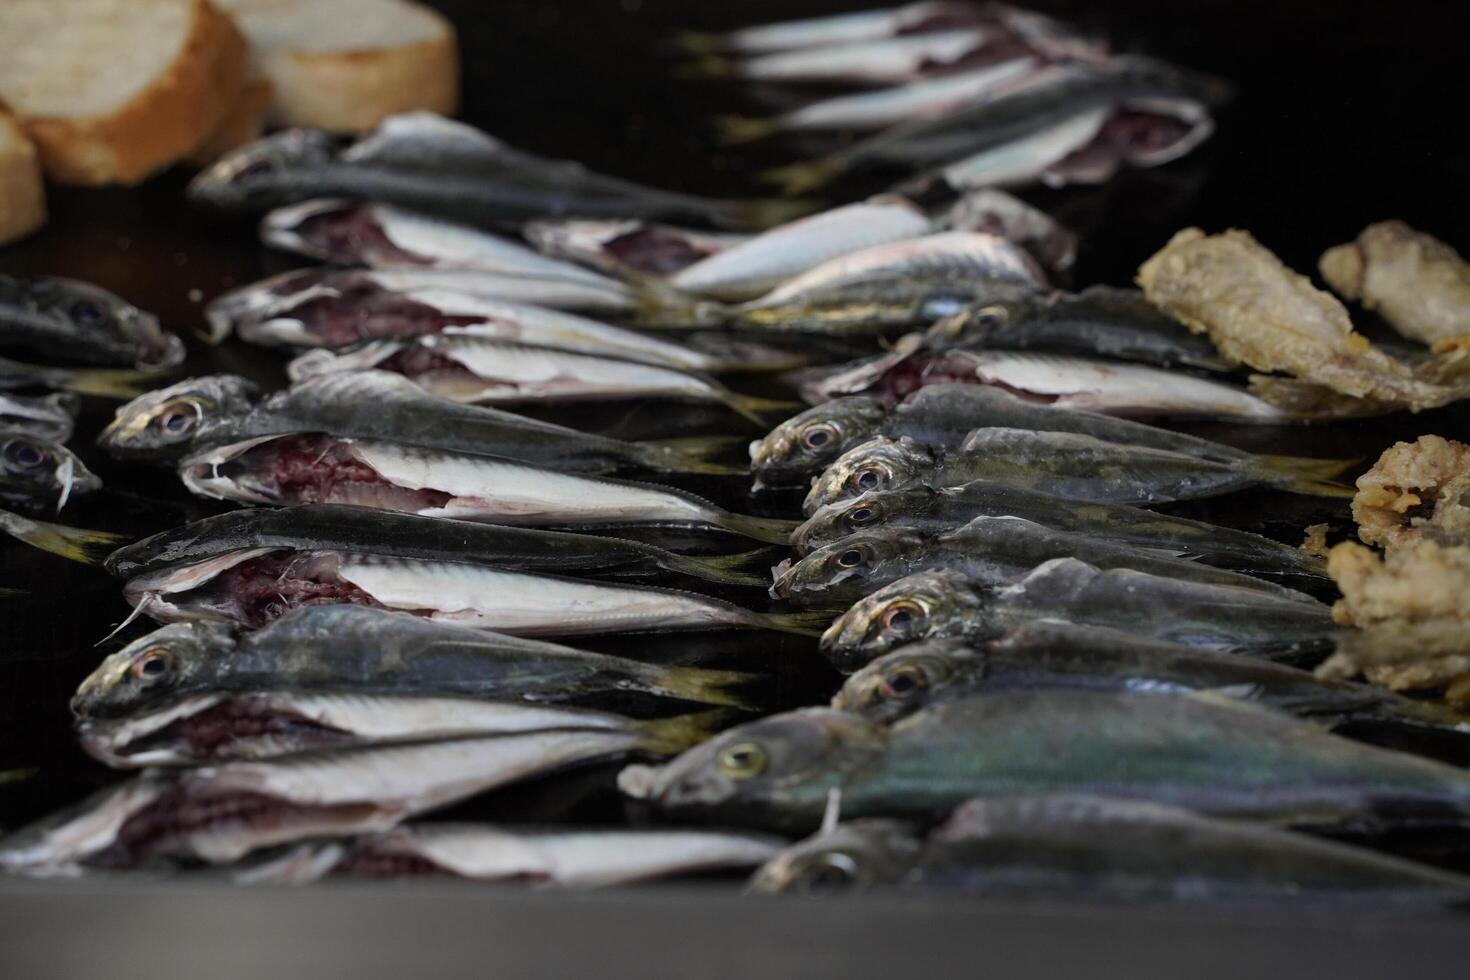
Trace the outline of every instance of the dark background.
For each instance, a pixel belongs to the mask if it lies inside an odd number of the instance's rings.
[[[366,967],[437,970],[465,955],[481,969],[496,963],[524,976],[551,962],[620,976],[671,961],[681,976],[808,975],[821,965],[863,975],[943,962],[976,970],[1056,976],[1061,969],[1182,976],[1236,975],[1247,967],[1321,966],[1347,977],[1398,960],[1417,974],[1432,975],[1450,936],[1403,921],[1281,915],[1238,917],[1187,911],[1047,910],[872,902],[759,910],[707,893],[687,903],[680,892],[557,901],[458,890],[391,892],[337,889],[271,899],[150,887],[117,891],[0,884],[0,929],[27,940],[18,955],[43,954],[54,968],[109,959],[120,972],[166,947],[189,954],[200,969],[278,968],[297,944],[319,942],[321,955],[354,947]],[[1225,2],[1042,2],[1031,6],[1103,30],[1122,50],[1139,50],[1231,78],[1240,90],[1213,140],[1188,160],[1099,189],[1028,194],[1085,232],[1075,282],[1126,284],[1140,262],[1183,225],[1247,228],[1295,269],[1310,270],[1324,247],[1349,239],[1368,222],[1397,216],[1466,250],[1470,244],[1465,3]],[[578,2],[447,0],[438,3],[462,32],[466,119],[519,147],[670,188],[733,196],[761,192],[749,175],[790,157],[778,142],[733,151],[714,149],[708,120],[721,112],[760,113],[763,104],[728,83],[674,82],[652,45],[674,27],[717,29],[872,5],[801,0],[585,0]],[[76,683],[116,643],[92,647],[127,611],[102,573],[0,542],[0,586],[31,590],[29,598],[0,600],[0,768],[39,767],[35,780],[0,790],[0,826],[12,826],[111,778],[71,747],[64,705]],[[162,315],[167,326],[186,334],[200,327],[200,304],[223,290],[292,264],[255,246],[247,226],[208,222],[188,209],[179,194],[186,175],[173,173],[136,190],[52,191],[52,224],[32,240],[0,251],[0,274],[55,273],[91,279]],[[1254,448],[1372,457],[1391,440],[1430,431],[1466,439],[1465,414],[1445,411],[1415,418],[1304,430],[1240,429],[1222,434]],[[140,533],[186,517],[171,476],[114,467],[83,450],[111,487],[106,498],[68,510],[68,521]],[[1288,537],[1310,517],[1301,501],[1263,495],[1206,515]],[[192,370],[239,370],[270,377],[277,359],[233,344],[211,352],[196,344]],[[807,654],[753,634],[726,639],[722,654],[786,663]],[[87,443],[111,408],[91,404],[77,443]],[[783,675],[777,698],[799,700],[808,677]],[[879,179],[839,187],[838,200],[881,186]],[[629,433],[649,424],[634,413],[618,423]]]

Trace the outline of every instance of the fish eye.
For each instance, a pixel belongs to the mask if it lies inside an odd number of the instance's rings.
[[[203,408],[199,403],[191,399],[182,399],[163,406],[155,418],[155,426],[165,434],[171,436],[182,436],[191,433],[202,418]]]
[[[877,516],[877,512],[875,508],[869,505],[864,505],[853,509],[847,513],[846,519],[849,524],[856,527],[863,527],[873,522]]]
[[[752,778],[760,774],[766,767],[768,760],[767,753],[761,745],[751,742],[744,742],[732,746],[724,750],[718,758],[719,769],[728,777],[737,781]]]
[[[999,326],[1005,323],[1009,316],[1008,311],[1003,306],[993,305],[982,308],[974,313],[971,319],[972,324],[984,328],[989,328]]]
[[[800,884],[803,893],[810,896],[819,897],[830,895],[846,890],[856,882],[858,869],[855,861],[847,854],[840,852],[830,852],[819,857],[802,874]]]
[[[864,563],[867,557],[863,549],[855,547],[846,549],[836,556],[835,562],[839,567],[847,569],[855,568]]]
[[[864,492],[879,489],[887,476],[887,472],[879,466],[870,465],[855,472],[852,477],[852,483],[855,488]]]
[[[80,326],[95,326],[101,324],[106,318],[105,312],[99,304],[86,300],[82,300],[73,304],[69,311],[70,318]]]
[[[800,435],[801,442],[807,449],[820,450],[830,445],[838,438],[838,432],[836,426],[830,423],[823,422],[810,425],[804,428]]]
[[[4,447],[4,456],[6,461],[18,469],[27,471],[37,469],[49,461],[49,455],[44,448],[32,442],[24,440],[13,440]]]
[[[145,682],[152,682],[161,678],[172,670],[174,659],[173,652],[164,646],[149,648],[132,664],[131,673],[135,679]]]
[[[901,600],[890,605],[882,614],[882,625],[886,631],[897,636],[906,637],[914,635],[924,619],[925,612],[918,604],[908,600]]]
[[[927,676],[921,667],[916,664],[907,664],[898,667],[888,673],[881,686],[881,693],[890,700],[904,700],[924,690],[929,684]]]

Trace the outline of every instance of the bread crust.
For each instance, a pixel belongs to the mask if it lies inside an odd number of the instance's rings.
[[[258,77],[247,80],[234,106],[213,132],[185,158],[185,163],[201,167],[209,165],[226,153],[260,138],[263,132],[265,118],[274,97],[274,85],[266,78]]]
[[[247,44],[232,20],[204,0],[196,0],[192,28],[177,58],[128,104],[104,116],[74,118],[62,117],[34,117],[23,120],[26,130],[37,145],[46,174],[56,182],[81,185],[136,184],[188,154],[213,132],[237,103],[245,75]]]
[[[46,222],[46,206],[39,157],[33,144],[27,139],[18,123],[6,115],[0,114],[0,128],[14,128],[16,137],[12,145],[0,152],[0,246],[30,235]]]
[[[456,113],[459,103],[459,56],[457,39],[452,26],[445,22],[443,35],[407,46],[349,51],[313,52],[287,49],[270,53],[265,60],[266,69],[276,86],[276,101],[272,111],[273,123],[352,133],[370,131],[389,115],[416,110],[428,110],[448,116]]]

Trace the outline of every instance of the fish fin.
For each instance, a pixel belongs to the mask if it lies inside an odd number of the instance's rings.
[[[765,198],[748,198],[731,202],[730,224],[738,228],[755,231],[770,229],[810,214],[819,209],[823,202],[807,198],[797,200]],[[789,199],[806,188],[788,192]]]
[[[745,672],[707,669],[696,667],[655,664],[646,664],[644,680],[650,688],[666,696],[702,703],[751,710],[759,706],[732,690],[754,684],[763,679],[763,675]]]
[[[722,115],[715,118],[718,144],[726,146],[737,145],[763,139],[778,131],[781,125],[777,118],[755,118],[736,115]]]
[[[757,177],[761,182],[778,185],[787,196],[795,196],[826,185],[846,168],[841,159],[829,157],[812,161],[806,161],[762,171]]]
[[[735,76],[735,61],[731,58],[715,53],[705,53],[675,68],[672,74],[676,79],[687,80],[729,79]]]
[[[707,711],[642,722],[639,726],[643,734],[643,741],[639,744],[642,750],[653,754],[672,755],[705,741],[738,716],[738,712],[724,707]]]
[[[723,513],[711,521],[719,527],[754,540],[779,545],[789,545],[793,534],[797,528],[801,526],[801,522],[783,519],[765,518],[733,513]]]
[[[715,462],[711,458],[745,443],[745,439],[732,436],[697,436],[651,441],[642,444],[669,455],[672,459],[661,461],[660,468],[670,471],[704,475],[744,475],[748,473],[748,465],[743,467]]]
[[[658,44],[658,50],[665,53],[688,56],[705,56],[717,53],[723,49],[723,41],[720,35],[708,32],[689,30],[680,30]]]
[[[779,613],[757,614],[757,625],[762,625],[772,630],[804,636],[818,637],[831,625],[835,614],[830,611],[809,611],[797,613]]]
[[[37,767],[26,767],[0,771],[0,786],[26,781],[37,775],[41,770]]]
[[[773,555],[773,548],[761,548],[753,551],[721,556],[706,557],[674,555],[668,563],[670,570],[681,572],[707,581],[725,584],[766,587],[770,577],[763,571],[770,567]],[[764,570],[758,574],[743,569],[753,564]]]
[[[741,416],[759,427],[764,431],[770,429],[770,421],[763,416],[767,413],[783,412],[783,417],[791,415],[803,407],[801,403],[791,401],[770,399],[726,391],[721,398],[722,403]]]
[[[1356,493],[1355,487],[1335,481],[1335,477],[1361,461],[1354,459],[1339,459],[1315,460],[1297,457],[1264,455],[1257,458],[1265,469],[1275,478],[1273,482],[1282,489],[1292,492],[1313,495],[1342,498],[1353,498]]]
[[[96,565],[127,539],[123,536],[107,532],[79,529],[30,519],[8,511],[0,511],[0,531],[39,549],[83,564]]]
[[[144,393],[147,384],[156,376],[147,372],[122,369],[82,369],[67,371],[64,384],[67,389],[86,395],[121,400],[130,400]]]

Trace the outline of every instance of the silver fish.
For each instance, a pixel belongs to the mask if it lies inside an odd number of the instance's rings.
[[[908,200],[892,196],[884,196],[808,216],[753,237],[686,268],[668,280],[677,289],[725,301],[746,300],[761,296],[797,275],[840,256],[881,245],[924,236],[931,230],[928,218]]]
[[[0,840],[0,869],[35,874],[72,874],[84,866],[131,867],[170,858],[229,864],[256,849],[310,838],[387,830],[404,819],[516,781],[579,764],[641,752],[668,754],[703,738],[711,717],[694,716],[645,723],[640,731],[570,729],[481,736],[300,754],[267,762],[237,761],[165,775],[150,772],[103,791],[78,805]]]
[[[499,341],[464,332],[423,335],[390,351],[381,347],[336,358],[295,365],[296,378],[357,367],[399,372],[433,395],[466,404],[549,403],[624,399],[671,398],[720,403],[757,424],[764,424],[761,412],[790,408],[792,404],[737,393],[708,378],[660,365]]]
[[[179,475],[191,493],[246,503],[277,505],[315,501],[377,507],[422,515],[518,526],[608,526],[653,525],[716,527],[768,543],[786,544],[795,523],[731,513],[695,495],[669,487],[560,472],[501,458],[416,447],[392,442],[313,435],[254,438],[210,447],[186,458],[179,465]],[[350,473],[350,479],[336,479],[338,473]]]
[[[1039,67],[1040,58],[1024,53],[1016,57],[934,78],[924,78],[888,88],[840,95],[816,101],[773,117],[755,118],[728,116],[716,119],[724,143],[736,144],[764,138],[773,134],[881,129],[912,119],[940,115],[953,108],[987,96],[998,88],[1018,79]]]
[[[7,508],[24,510],[34,513],[45,511],[60,512],[72,497],[91,493],[101,488],[101,480],[73,453],[58,442],[37,437],[24,430],[0,430],[0,504]]]
[[[305,884],[327,876],[379,877],[436,875],[484,881],[532,882],[536,887],[577,890],[606,887],[691,873],[752,867],[774,856],[784,844],[779,838],[751,833],[674,829],[536,829],[438,822],[404,825],[387,832],[342,842],[312,843],[242,869],[233,876],[238,883]]]
[[[735,59],[712,58],[694,65],[688,74],[716,77],[732,76],[751,81],[791,83],[815,83],[901,84],[921,78],[939,68],[959,65],[999,39],[1002,34],[976,25],[899,37],[774,52]]]
[[[181,338],[162,329],[157,317],[139,309],[113,293],[89,283],[58,277],[16,278],[0,275],[0,347],[20,351],[58,363],[133,368],[141,371],[162,372],[178,366],[186,356]]]
[[[270,345],[342,347],[372,339],[400,337],[439,331],[450,325],[469,325],[508,320],[516,324],[539,319],[523,309],[528,305],[610,312],[630,308],[632,294],[611,280],[606,288],[572,280],[434,270],[340,270],[308,269],[278,275],[219,296],[205,308],[213,337],[220,340],[237,330],[246,341]]]
[[[1023,247],[1048,271],[1056,273],[1069,271],[1075,260],[1078,237],[1044,212],[1003,191],[991,188],[966,191],[939,219],[936,225],[943,229],[983,232],[1000,236]]]
[[[309,201],[273,210],[262,219],[259,233],[267,245],[329,262],[362,265],[382,269],[432,269],[477,272],[584,283],[603,290],[615,286],[604,277],[575,264],[555,260],[514,241],[478,229],[385,204],[329,199]]]
[[[721,34],[682,33],[675,38],[677,46],[692,52],[720,50],[747,54],[869,41],[931,30],[937,25],[978,19],[982,12],[977,4],[950,0],[920,0],[893,8],[846,13],[751,26]]]
[[[1037,353],[957,349],[944,353],[929,365],[920,384],[976,384],[997,387],[1031,400],[1062,407],[1133,418],[1167,416],[1216,419],[1266,424],[1275,424],[1302,420],[1238,387],[1225,383],[1143,365]],[[843,373],[802,391],[814,404],[846,394],[856,378],[866,383],[873,371],[863,364],[851,377]]]

